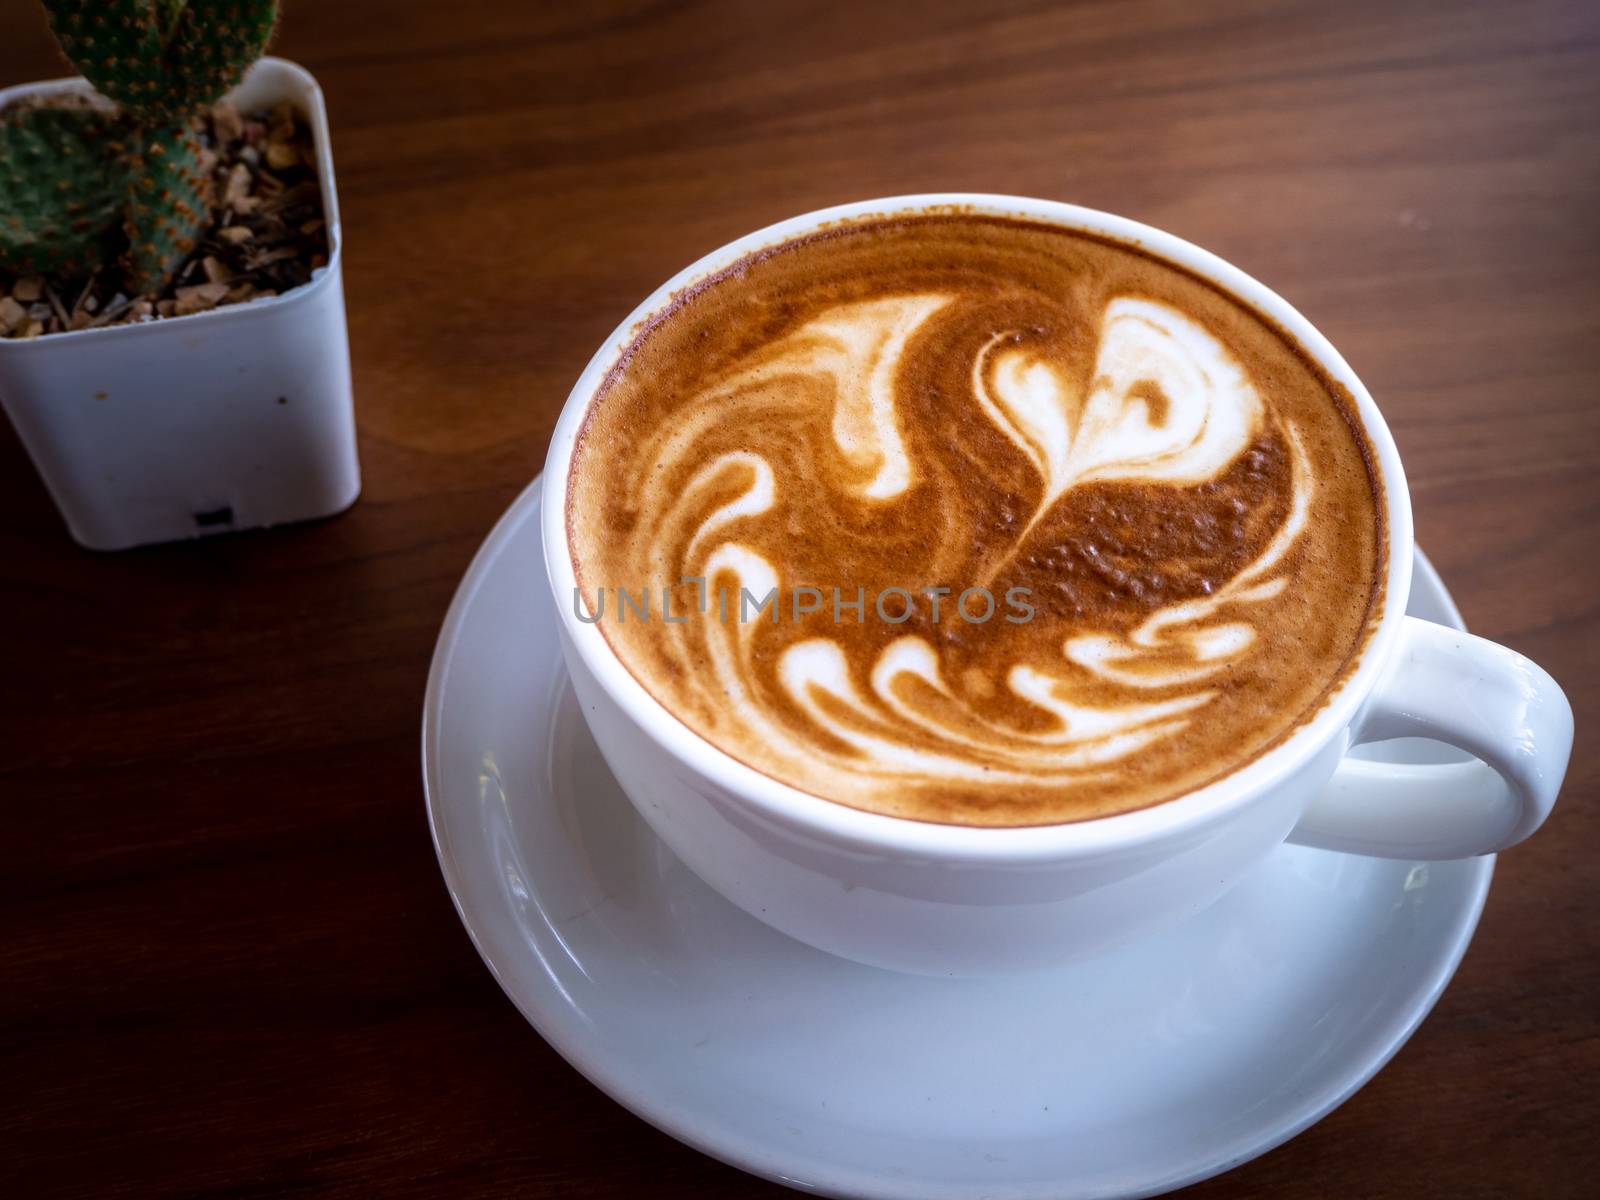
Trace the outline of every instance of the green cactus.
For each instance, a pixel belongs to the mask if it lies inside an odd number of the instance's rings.
[[[183,117],[212,104],[236,84],[245,69],[259,57],[272,33],[277,13],[277,0],[211,0],[193,5],[185,0],[44,0],[53,32],[66,54],[96,88],[144,121],[161,122]]]
[[[18,275],[53,273],[72,275],[87,272],[114,253],[114,233],[121,216],[125,193],[124,176],[118,153],[107,150],[119,145],[120,128],[112,114],[86,107],[26,107],[0,115],[0,267]]]
[[[141,291],[160,286],[175,272],[196,245],[209,218],[209,182],[199,164],[201,148],[191,123],[180,119],[166,125],[141,128],[133,139],[127,157],[127,191],[123,227],[128,240],[128,267],[131,286]]]
[[[277,0],[43,0],[54,34],[69,58],[92,84],[120,106],[120,116],[58,120],[41,114],[76,110],[31,109],[0,124],[0,271],[85,271],[106,261],[111,239],[125,237],[128,283],[135,292],[162,288],[197,243],[209,218],[210,190],[194,119],[235,85],[269,40],[276,20]]]

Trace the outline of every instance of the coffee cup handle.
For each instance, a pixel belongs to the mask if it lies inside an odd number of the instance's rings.
[[[1547,672],[1517,652],[1455,629],[1406,615],[1396,653],[1352,728],[1351,746],[1409,736],[1441,741],[1475,756],[1476,761],[1412,764],[1345,757],[1287,840],[1298,844],[1385,858],[1439,860],[1493,853],[1519,842],[1537,829],[1551,812],[1566,770],[1573,738],[1573,714],[1564,693]]]

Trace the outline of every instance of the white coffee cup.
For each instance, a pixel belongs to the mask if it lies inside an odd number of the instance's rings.
[[[1114,216],[1061,203],[984,193],[901,196],[840,206],[783,221],[713,251],[664,284],[621,323],[580,376],[555,427],[544,475],[542,520],[546,569],[560,615],[561,644],[585,718],[616,778],[650,827],[705,882],[752,915],[799,940],[853,960],[918,973],[967,975],[1059,963],[1128,940],[1207,906],[1284,841],[1397,859],[1447,859],[1494,852],[1524,839],[1544,821],[1556,798],[1569,757],[1573,728],[1570,706],[1551,676],[1523,656],[1485,640],[1405,615],[1412,570],[1413,531],[1409,492],[1391,434],[1364,386],[1332,346],[1285,300],[1223,260],[1167,233]],[[1281,744],[1217,782],[1146,810],[1070,824],[1013,829],[943,825],[867,813],[808,794],[752,769],[705,741],[652,697],[615,655],[598,625],[579,620],[565,512],[574,441],[597,388],[644,321],[664,307],[675,292],[751,252],[844,219],[949,206],[1045,221],[1125,240],[1210,279],[1282,326],[1353,396],[1380,463],[1386,498],[1389,547],[1383,616],[1354,669],[1317,715]],[[1434,738],[1477,756],[1474,762],[1406,766],[1346,758],[1353,745],[1402,736]]]

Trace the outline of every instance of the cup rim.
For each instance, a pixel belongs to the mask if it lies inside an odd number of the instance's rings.
[[[1240,810],[1298,770],[1348,727],[1376,683],[1400,631],[1410,587],[1413,533],[1409,491],[1393,437],[1365,386],[1330,342],[1286,300],[1232,264],[1172,234],[1123,217],[1063,202],[1002,194],[950,192],[901,195],[832,206],[773,223],[713,250],[674,275],[637,306],[602,343],[572,388],[552,433],[543,476],[541,522],[546,570],[567,642],[600,686],[642,732],[681,764],[737,797],[751,814],[781,828],[864,852],[957,862],[1040,862],[1100,853],[1208,826]],[[832,223],[951,211],[1044,222],[1125,242],[1214,283],[1282,328],[1351,396],[1379,463],[1387,532],[1387,564],[1381,614],[1355,665],[1312,717],[1275,746],[1221,778],[1175,798],[1129,812],[1054,824],[998,827],[952,825],[869,812],[807,792],[759,771],[706,740],[657,700],[620,660],[596,624],[580,622],[567,601],[577,583],[566,528],[567,488],[575,440],[597,388],[647,319],[666,306],[675,293],[755,251],[786,242]]]

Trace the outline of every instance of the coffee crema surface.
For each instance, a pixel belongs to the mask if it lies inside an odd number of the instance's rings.
[[[1283,331],[1215,285],[1131,246],[1027,220],[955,212],[848,222],[756,253],[683,292],[642,327],[594,396],[574,450],[566,523],[582,597],[560,598],[597,625],[623,664],[663,706],[710,743],[765,774],[831,801],[897,817],[975,826],[1040,826],[1125,812],[1174,798],[1241,768],[1310,719],[1351,669],[1381,610],[1386,561],[1381,479],[1353,402]]]

